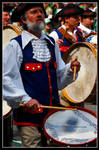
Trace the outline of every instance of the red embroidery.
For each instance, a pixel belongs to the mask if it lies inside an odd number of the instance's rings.
[[[52,106],[52,89],[51,80],[49,68],[47,63],[45,63],[45,64],[47,68],[48,77],[49,83],[50,96],[50,106]]]
[[[42,64],[40,63],[26,63],[25,66],[25,70],[29,70],[34,72],[38,70],[42,70]]]
[[[55,69],[57,69],[57,63],[55,61],[54,64]]]
[[[60,51],[65,52],[66,52],[69,47],[70,46],[62,46],[61,48],[60,46]]]
[[[43,108],[38,109],[40,110],[32,111],[27,108],[25,106],[22,110],[23,112],[27,112],[31,114],[43,113]]]
[[[75,11],[73,10],[67,10],[63,13],[73,13]]]
[[[18,122],[14,120],[13,123],[15,125],[25,125],[32,126],[41,127],[41,124],[30,123],[26,122]]]
[[[91,13],[87,12],[82,15],[84,15],[88,16],[93,14]]]

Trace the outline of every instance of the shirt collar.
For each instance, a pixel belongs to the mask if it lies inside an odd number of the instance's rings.
[[[23,30],[21,35],[22,37],[22,48],[24,49],[27,44],[32,40],[39,40],[39,38],[25,30]],[[41,40],[46,39],[48,39],[54,46],[54,44],[49,38],[49,37],[42,33],[41,34],[40,40],[41,38]]]
[[[89,33],[91,32],[91,30],[83,25],[84,24],[80,23],[80,26],[82,30],[84,30]]]

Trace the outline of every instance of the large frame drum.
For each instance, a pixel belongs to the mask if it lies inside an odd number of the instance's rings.
[[[22,30],[22,28],[11,24],[8,24],[8,25],[4,27],[3,32],[3,50],[5,47],[11,39],[21,34]]]
[[[56,146],[73,147],[96,147],[97,143],[96,144],[97,134],[97,118],[96,114],[89,110],[81,107],[73,106],[67,106],[67,108],[70,108],[70,110],[58,110],[50,112],[45,118],[44,123],[44,132],[47,138],[50,142],[53,147],[53,145]],[[77,110],[71,110],[71,107],[72,108],[77,108]]]
[[[67,86],[62,90],[62,92],[66,99],[73,103],[77,104],[78,103],[84,102],[86,100],[91,101],[91,100],[93,97],[93,95],[96,102],[96,89],[95,84],[96,86],[97,70],[97,50],[89,43],[82,42],[78,42],[78,43],[73,44],[65,54],[63,57],[64,62],[67,63],[74,59],[75,59],[76,55],[78,58],[79,63],[80,61],[81,67],[79,73],[78,71],[78,76],[76,80]]]

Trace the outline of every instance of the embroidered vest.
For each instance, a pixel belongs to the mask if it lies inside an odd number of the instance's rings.
[[[21,75],[25,91],[31,98],[36,99],[38,100],[40,104],[45,105],[52,105],[54,100],[57,103],[59,103],[58,89],[57,86],[56,67],[57,69],[55,54],[55,49],[53,44],[48,40],[47,39],[47,44],[51,54],[51,58],[49,62],[48,63],[40,62],[36,61],[38,60],[33,59],[33,49],[30,41],[27,46],[23,49],[22,48],[22,44],[21,35],[15,38],[14,38],[19,44],[22,50],[23,56],[23,61],[20,70]],[[25,111],[23,107],[19,107],[21,108],[14,109],[14,124],[19,125],[28,125],[37,126],[41,126],[42,122],[44,118],[48,112],[48,109],[43,109],[43,113],[34,113],[34,114],[28,111],[29,112]],[[50,37],[49,37],[52,41],[53,42],[55,41]]]

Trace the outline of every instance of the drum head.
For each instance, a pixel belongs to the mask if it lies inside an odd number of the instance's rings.
[[[81,145],[92,142],[92,141],[96,140],[97,136],[97,121],[96,114],[95,114],[92,112],[90,110],[79,107],[78,109],[76,106],[77,110],[76,111],[72,110],[65,110],[57,111],[47,116],[44,122],[44,131],[47,137],[53,140],[54,142],[59,144],[60,145]]]
[[[5,117],[9,116],[10,112],[11,114],[12,108],[10,106],[9,107],[7,103],[4,99],[3,101],[3,105],[2,103],[3,107],[2,106],[3,110],[3,117]]]
[[[3,50],[5,47],[11,39],[19,35],[20,35],[22,30],[16,26],[12,25],[7,25],[3,30]]]
[[[79,61],[81,65],[80,71],[78,73],[78,78],[73,82],[67,86],[62,90],[64,96],[69,100],[74,103],[80,103],[87,99],[88,97],[91,93],[95,85],[97,74],[97,65],[96,54],[97,56],[96,49],[90,46],[92,45],[88,43],[80,43],[80,42],[75,44],[70,47],[69,52],[64,55],[63,59],[65,62],[66,63],[71,62],[71,60],[74,60],[77,55]]]

